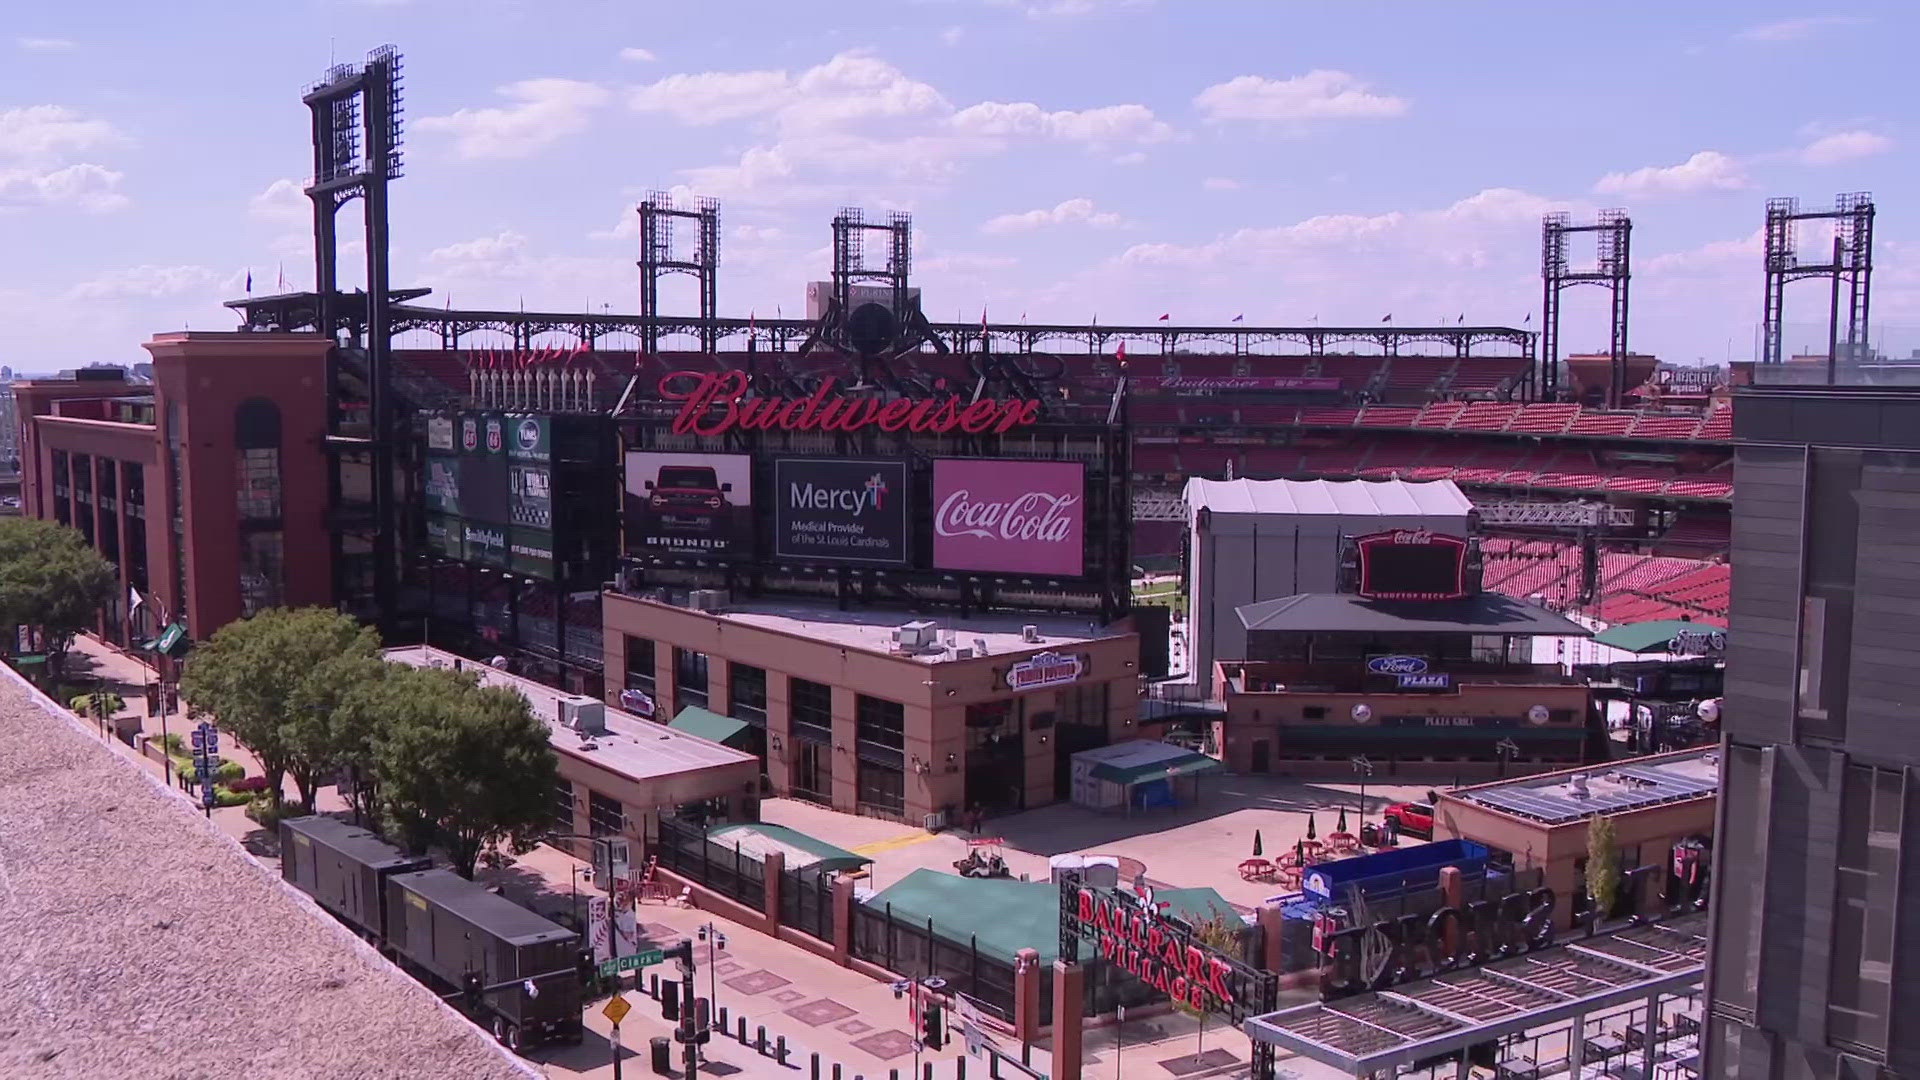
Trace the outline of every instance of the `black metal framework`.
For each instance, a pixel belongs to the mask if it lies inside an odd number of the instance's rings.
[[[885,284],[891,292],[891,308],[896,314],[904,310],[911,265],[911,214],[891,211],[885,223],[867,223],[862,208],[846,207],[832,221],[833,241],[833,259],[832,280],[835,300],[843,312],[851,311],[852,286],[857,282],[873,281]],[[885,267],[868,267],[865,262],[864,242],[867,232],[885,233],[887,237],[888,257]]]
[[[636,207],[640,220],[640,310],[641,351],[650,354],[658,352],[662,326],[659,289],[660,279],[680,272],[694,277],[697,283],[700,350],[710,354],[718,350],[717,291],[720,239],[718,200],[699,196],[691,209],[677,208],[671,192],[653,192]],[[675,220],[692,221],[696,234],[690,258],[677,258],[672,247]]]
[[[1765,292],[1762,329],[1762,364],[1783,363],[1784,297],[1788,282],[1808,278],[1830,279],[1829,338],[1828,364],[1830,377],[1841,355],[1855,363],[1870,356],[1869,326],[1873,231],[1876,209],[1870,193],[1858,192],[1837,195],[1833,209],[1802,211],[1796,198],[1775,198],[1767,201],[1764,237]],[[1833,244],[1828,262],[1800,263],[1798,255],[1798,222],[1830,219],[1834,224]]]
[[[363,454],[371,471],[372,514],[342,519],[331,539],[333,565],[342,585],[357,576],[343,573],[350,531],[358,533],[372,554],[371,595],[364,598],[383,623],[391,621],[398,592],[397,523],[393,485],[393,450],[399,435],[390,375],[392,318],[390,313],[388,183],[402,175],[402,57],[392,45],[371,51],[364,64],[336,64],[302,96],[311,114],[314,169],[305,191],[313,206],[316,291],[312,300],[312,328],[339,345],[344,330],[353,349],[363,350],[368,423],[365,429],[348,419],[341,401],[345,368],[337,347],[329,359],[329,466],[333,506],[341,505],[341,455]],[[351,312],[352,299],[339,292],[337,216],[340,208],[357,197],[364,201],[364,234],[367,282],[360,313]],[[342,598],[357,607],[347,590],[339,590]]]
[[[1565,211],[1545,215],[1542,228],[1542,264],[1543,294],[1540,362],[1536,370],[1537,398],[1551,401],[1558,396],[1559,335],[1561,314],[1560,293],[1571,285],[1592,284],[1606,288],[1611,296],[1609,347],[1611,370],[1606,402],[1608,408],[1620,408],[1626,391],[1625,381],[1629,301],[1631,218],[1623,209],[1601,210],[1594,224],[1574,226]],[[1574,271],[1569,268],[1568,235],[1579,233],[1597,233],[1598,249],[1596,266],[1593,270]]]

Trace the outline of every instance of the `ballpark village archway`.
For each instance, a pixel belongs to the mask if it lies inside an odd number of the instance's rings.
[[[1239,1027],[1251,1018],[1271,1012],[1277,1005],[1279,977],[1205,944],[1195,926],[1168,913],[1144,880],[1129,888],[1099,888],[1086,885],[1079,875],[1068,873],[1061,880],[1059,957],[1054,976],[1054,1080],[1079,1080],[1084,973],[1081,963],[1082,942],[1091,943],[1099,962],[1110,967],[1114,977],[1135,979],[1169,1000]],[[1257,1040],[1253,1044],[1252,1080],[1273,1080],[1275,1072],[1274,1046]]]

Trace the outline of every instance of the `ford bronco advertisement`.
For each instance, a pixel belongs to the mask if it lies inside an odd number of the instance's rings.
[[[630,451],[625,455],[625,547],[629,554],[672,554],[737,559],[753,556],[751,457],[732,455]]]

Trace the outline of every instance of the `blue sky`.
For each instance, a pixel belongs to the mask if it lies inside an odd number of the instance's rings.
[[[1154,0],[903,0],[890,4],[712,2],[704,5],[506,0],[332,0],[164,5],[87,1],[14,13],[0,49],[0,362],[27,371],[145,358],[138,345],[156,331],[231,328],[220,301],[240,294],[249,268],[258,293],[312,282],[303,182],[310,158],[300,90],[327,66],[391,41],[406,54],[408,175],[393,187],[394,279],[460,306],[636,309],[634,202],[652,188],[722,199],[722,311],[798,314],[806,281],[827,276],[829,219],[842,204],[914,212],[919,284],[933,318],[1132,321],[1288,323],[1520,323],[1539,306],[1538,231],[1543,212],[1625,206],[1635,218],[1632,346],[1681,362],[1749,357],[1762,294],[1757,239],[1766,197],[1792,194],[1815,206],[1854,189],[1879,195],[1875,336],[1902,352],[1920,344],[1920,208],[1902,200],[1915,170],[1910,44],[1920,23],[1913,5],[1619,4],[1607,11],[1555,4]],[[1789,291],[1790,348],[1824,343],[1824,292],[1812,283]],[[1604,347],[1604,293],[1568,293],[1567,349]]]

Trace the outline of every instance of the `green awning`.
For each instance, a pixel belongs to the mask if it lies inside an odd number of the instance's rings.
[[[1723,628],[1703,623],[1685,620],[1656,620],[1611,626],[1595,634],[1593,639],[1596,643],[1636,654],[1657,653],[1702,654],[1724,651],[1727,631]]]
[[[751,727],[744,721],[721,715],[699,706],[685,706],[667,726],[676,730],[717,743],[738,748],[746,741],[740,737]]]
[[[1060,887],[1045,881],[1024,882],[1012,879],[976,879],[925,868],[917,869],[865,902],[869,910],[889,911],[896,919],[924,924],[930,921],[936,936],[1004,961],[1012,961],[1021,949],[1035,947],[1043,964],[1058,958]],[[1220,919],[1235,927],[1242,923],[1239,914],[1213,888],[1158,889],[1154,899],[1166,903],[1169,913],[1195,924]]]
[[[707,839],[728,849],[737,846],[743,854],[763,859],[767,854],[777,851],[783,853],[787,870],[809,867],[825,870],[850,870],[872,863],[871,859],[812,837],[787,827],[763,822],[729,824],[714,827],[707,832]]]
[[[1136,764],[1100,761],[1092,764],[1091,775],[1099,779],[1124,785],[1136,785],[1155,781],[1218,771],[1223,768],[1221,761],[1205,755],[1191,752],[1182,752],[1155,760]]]

